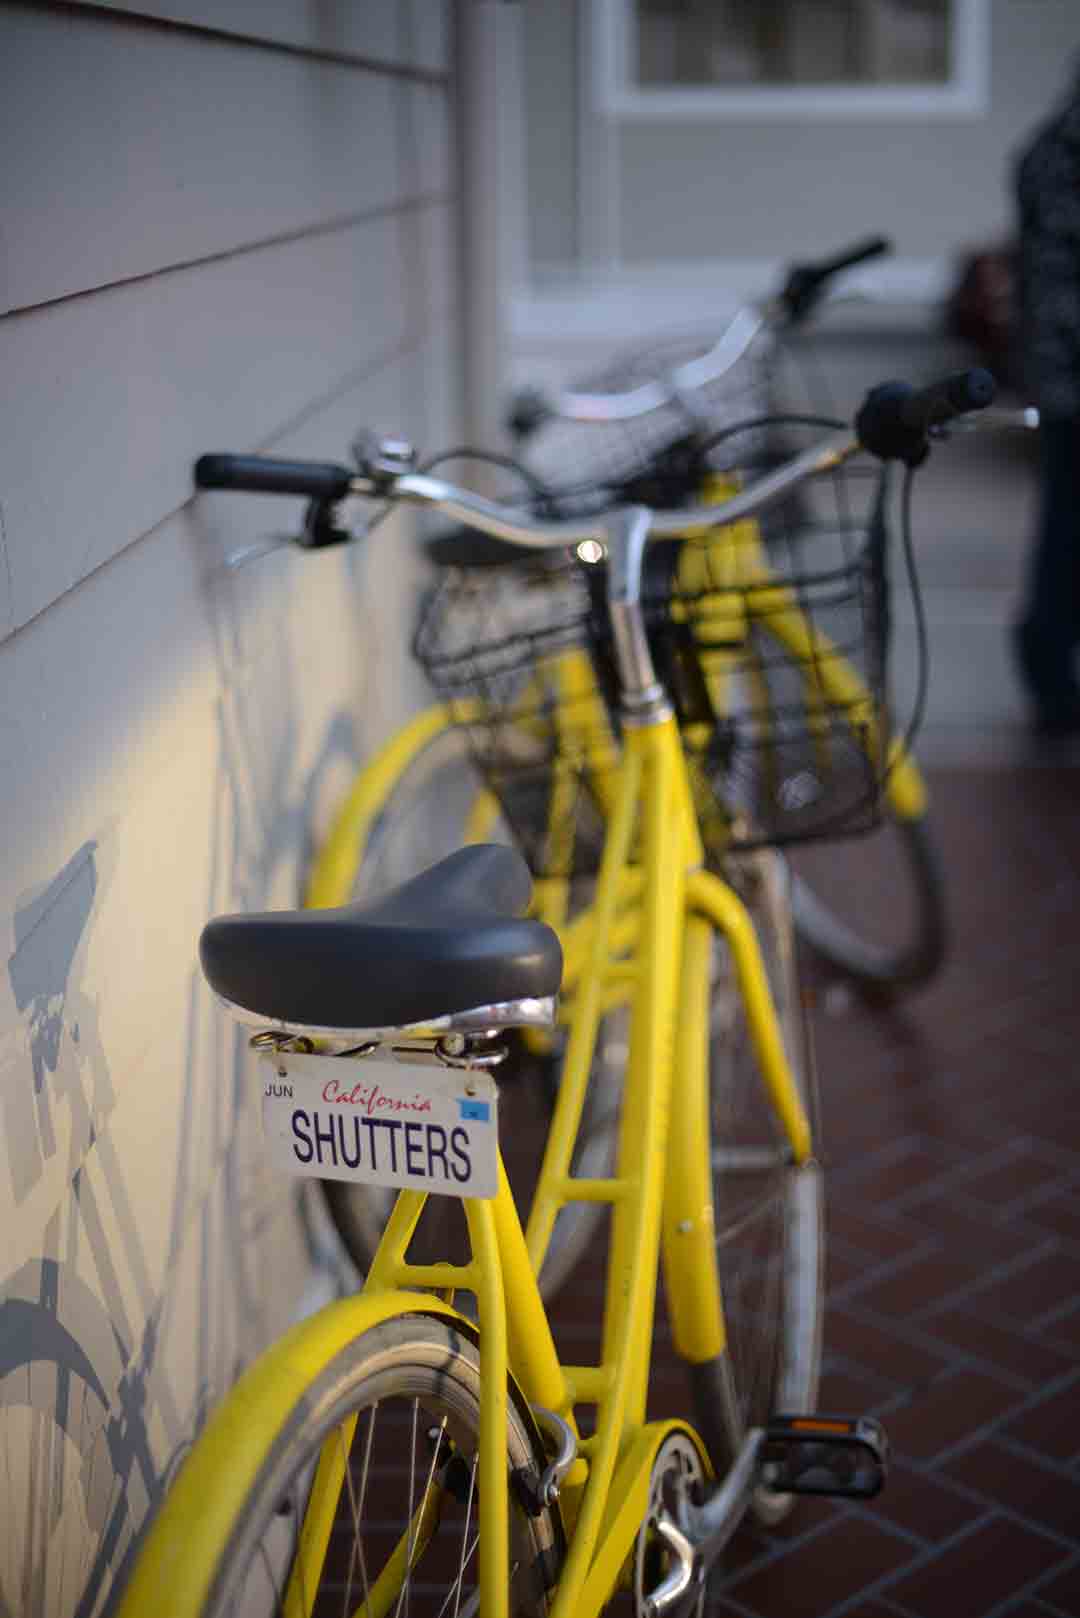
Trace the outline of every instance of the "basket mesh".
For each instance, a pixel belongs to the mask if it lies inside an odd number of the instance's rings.
[[[842,470],[803,490],[759,525],[744,522],[648,547],[642,602],[653,659],[679,718],[705,844],[711,852],[866,831],[876,822],[888,735],[886,688],[887,631],[883,477]],[[612,640],[606,610],[606,566],[564,552],[502,567],[447,570],[426,603],[417,634],[415,652],[458,723],[466,727],[473,757],[537,874],[568,875],[595,867],[619,758],[618,699]],[[735,435],[720,448],[732,466],[746,464]],[[781,430],[791,451],[790,430],[776,422],[765,436],[754,427],[758,447]]]
[[[722,377],[643,417],[625,422],[585,423],[555,419],[548,421],[527,444],[526,457],[530,468],[545,481],[561,488],[570,484],[585,488],[621,481],[645,470],[668,446],[693,430],[709,434],[767,414],[771,408],[771,381],[776,341],[763,332],[743,357]],[[582,392],[621,393],[665,377],[707,351],[714,339],[697,336],[680,336],[615,357],[605,367],[587,377],[575,379],[574,387]]]

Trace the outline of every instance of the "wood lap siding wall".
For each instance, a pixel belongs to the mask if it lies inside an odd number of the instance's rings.
[[[306,855],[353,765],[423,697],[406,649],[417,576],[404,520],[384,523],[365,545],[310,557],[284,549],[238,564],[238,554],[297,523],[302,503],[221,495],[191,499],[191,461],[208,448],[339,458],[361,425],[408,433],[427,448],[449,441],[460,419],[449,3],[334,0],[148,0],[143,5],[9,4],[0,7],[0,120],[4,197],[0,242],[0,929],[0,1426],[5,1500],[0,1548],[0,1613],[55,1618],[106,1611],[136,1534],[205,1415],[243,1366],[311,1294],[320,1259],[319,1228],[260,1157],[257,1071],[196,973],[197,932],[212,910],[295,903]]]

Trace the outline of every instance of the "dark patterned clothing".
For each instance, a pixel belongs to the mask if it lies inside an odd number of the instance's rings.
[[[1022,155],[1017,168],[1016,184],[1020,229],[1020,313],[1025,375],[1042,413],[1056,419],[1080,417],[1080,81],[1065,104],[1037,133]]]
[[[1037,722],[1046,730],[1074,730],[1080,725],[1080,691],[1075,678],[1074,653],[1080,633],[1080,422],[1049,417],[1040,429],[1041,492],[1036,542],[1029,561],[1026,611],[1017,629],[1017,651],[1021,670],[1034,702]]]
[[[1023,614],[1016,627],[1014,641],[1020,672],[1033,703],[1037,726],[1051,735],[1080,732],[1080,693],[1074,659],[1080,636],[1080,77],[1066,102],[1037,132],[1021,156],[1015,175],[1020,227],[1019,282],[1021,344],[1024,374],[1042,416],[1040,510]]]

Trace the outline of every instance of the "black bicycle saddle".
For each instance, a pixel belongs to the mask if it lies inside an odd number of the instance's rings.
[[[209,921],[200,938],[200,957],[204,973],[215,992],[235,1006],[266,1020],[318,1028],[373,1029],[420,1023],[483,1006],[556,994],[562,974],[562,953],[557,935],[547,925],[520,917],[531,894],[531,876],[522,855],[507,846],[474,845],[458,851],[377,899],[330,909],[225,915]]]

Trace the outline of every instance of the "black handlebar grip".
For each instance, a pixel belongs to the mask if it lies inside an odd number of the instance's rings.
[[[891,244],[887,238],[876,236],[857,242],[831,258],[811,263],[791,264],[780,294],[780,301],[790,321],[798,325],[805,320],[820,301],[826,284],[833,276],[841,271],[891,250]]]
[[[259,456],[212,453],[202,455],[195,464],[194,479],[197,488],[243,491],[247,492],[305,496],[319,500],[338,500],[348,494],[353,475],[348,468],[332,463],[278,460]]]
[[[848,247],[832,258],[807,267],[816,272],[823,279],[865,261],[892,252],[892,243],[888,238],[879,235],[867,238]]]
[[[885,382],[868,393],[855,418],[856,433],[864,448],[882,460],[897,459],[912,467],[919,465],[928,452],[928,431],[965,413],[984,408],[992,402],[996,389],[992,375],[981,367],[953,374],[921,389],[915,389],[903,381]]]
[[[972,368],[954,373],[912,393],[904,402],[900,411],[900,419],[905,427],[924,432],[935,426],[942,425],[962,414],[984,408],[992,402],[997,387],[990,372],[982,368]]]

